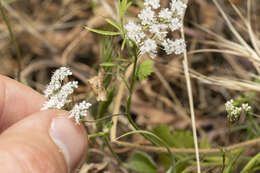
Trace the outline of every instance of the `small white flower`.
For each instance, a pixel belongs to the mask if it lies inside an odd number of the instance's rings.
[[[143,54],[148,53],[153,59],[156,55],[157,51],[157,45],[155,40],[151,39],[148,38],[148,39],[143,42],[140,48],[140,54]]]
[[[59,88],[60,90],[60,88],[62,84],[62,80],[63,82],[64,78],[70,75],[72,75],[72,72],[68,69],[70,68],[64,67],[62,67],[56,70],[51,78],[51,81],[44,91],[44,94],[46,98],[50,97],[50,95],[54,94]]]
[[[141,20],[141,24],[144,25],[150,25],[154,23],[155,23],[156,19],[155,21],[155,12],[150,8],[152,7],[148,7],[144,9],[138,14],[139,19]]]
[[[181,19],[177,18],[173,18],[171,21],[170,25],[169,23],[169,29],[170,27],[171,31],[175,31],[180,29],[182,26],[182,24]]]
[[[165,9],[161,9],[161,11],[160,11],[158,16],[160,16],[158,17],[166,20],[170,20],[172,17],[172,12],[168,10],[170,9],[166,8],[163,8]]]
[[[162,41],[162,46],[163,46],[165,51],[168,55],[173,53],[174,52],[175,54],[179,54],[183,53],[186,49],[186,47],[185,43],[183,39],[177,39],[174,41],[173,41],[169,39],[165,40],[163,43]]]
[[[184,52],[185,50],[186,52],[186,45],[184,40],[182,39],[176,39],[174,42],[175,50],[175,54],[180,54]]]
[[[187,9],[187,4],[183,3],[182,0],[172,0],[171,3],[171,10],[175,12],[176,12],[177,15],[182,16],[184,14],[186,7]]]
[[[152,24],[149,29],[149,30],[151,33],[156,35],[159,40],[161,40],[165,39],[166,35],[167,37],[168,30],[167,32],[168,26],[169,25],[163,24]]]
[[[246,112],[247,112],[251,111],[252,107],[248,105],[248,103],[244,104],[242,104],[242,109]]]
[[[144,32],[143,31],[141,26],[137,24],[132,21],[131,21],[126,25],[125,26],[125,30],[126,28],[128,38],[129,38],[134,41],[137,43],[135,44],[139,44],[144,37],[146,36]]]
[[[145,6],[147,6],[145,7],[150,6],[154,9],[158,9],[160,6],[160,0],[145,0],[144,3]]]
[[[242,110],[242,108],[240,107],[234,107],[231,113],[231,116],[235,116],[240,115],[240,114]]]
[[[234,100],[232,99],[230,100],[225,103],[225,107],[227,112],[231,112],[234,108]]]
[[[229,121],[233,123],[234,122],[238,121],[239,117],[240,117],[242,109],[241,107],[236,107],[234,106],[232,111],[229,113],[228,112],[228,116],[227,116]]]
[[[60,90],[59,90],[57,94],[51,96],[49,100],[45,102],[41,110],[45,110],[53,108],[54,109],[60,109],[64,107],[65,105],[66,104],[71,102],[72,101],[68,99],[68,96],[72,94],[74,90],[74,88],[77,88],[78,86],[78,82],[76,81],[71,81],[73,82],[69,82],[62,86]]]
[[[238,106],[235,106],[234,104],[234,100],[232,99],[230,100],[225,103],[225,107],[228,114],[227,115],[228,121],[232,123],[233,123],[239,120],[239,118],[241,114],[242,108]]]
[[[83,101],[80,103],[75,105],[71,111],[70,112],[69,118],[74,118],[77,124],[80,124],[80,122],[83,118],[83,117],[87,116],[89,107],[91,106],[91,104],[85,101]]]
[[[167,39],[162,42],[162,46],[163,46],[165,51],[168,55],[173,53],[175,50],[174,43],[175,42],[169,39]]]

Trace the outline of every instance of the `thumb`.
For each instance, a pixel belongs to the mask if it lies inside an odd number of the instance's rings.
[[[24,173],[62,173],[73,172],[84,160],[87,150],[87,136],[83,127],[75,124],[76,123],[67,118],[68,113],[66,111],[50,110],[35,113],[20,121],[9,128],[0,135],[0,168],[1,172],[11,173],[15,172]]]

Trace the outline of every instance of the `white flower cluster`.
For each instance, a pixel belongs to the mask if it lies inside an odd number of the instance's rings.
[[[83,118],[81,117],[87,116],[88,110],[91,105],[91,104],[85,101],[82,101],[81,103],[74,105],[73,109],[70,112],[69,118],[75,118],[76,123],[78,123],[79,124],[81,119]]]
[[[51,78],[51,82],[47,86],[44,92],[45,96],[48,100],[44,103],[41,109],[41,110],[54,109],[64,109],[65,106],[72,101],[69,97],[74,91],[74,89],[78,87],[78,82],[76,81],[68,82],[65,84],[63,84],[63,80],[68,76],[73,74],[72,73],[69,69],[70,68],[62,67],[56,70]],[[92,105],[90,104],[85,101],[81,102],[78,106],[77,103],[74,107],[70,112],[69,118],[73,118],[74,116],[76,123],[78,123],[79,124],[83,117],[87,115],[88,108]]]
[[[51,108],[56,109],[62,109],[65,105],[66,104],[71,102],[70,98],[69,100],[68,97],[68,96],[72,94],[74,90],[74,88],[77,88],[78,86],[78,82],[76,81],[72,81],[74,82],[69,82],[67,83],[63,86],[60,89],[57,93],[50,96],[49,100],[45,102],[42,108],[42,110],[46,110]]]
[[[242,104],[240,108],[240,106],[235,106],[234,104],[234,100],[232,99],[228,101],[225,104],[226,110],[228,114],[227,116],[229,121],[232,122],[236,122],[239,118],[242,111],[246,112],[244,113],[248,113],[250,112],[252,108],[246,103]]]
[[[184,39],[178,39],[174,41],[166,37],[169,31],[174,31],[179,30],[182,26],[182,18],[187,7],[187,0],[171,0],[170,8],[162,8],[157,12],[160,7],[160,0],[144,0],[145,9],[144,7],[138,15],[139,20],[140,18],[140,24],[132,21],[125,25],[125,28],[127,32],[127,37],[136,43],[140,48],[140,54],[148,53],[153,59],[156,56],[158,45],[162,46],[167,54],[173,54],[171,53],[179,54],[183,53],[186,49],[186,45]]]
[[[72,73],[69,69],[69,68],[66,67],[62,67],[60,68],[54,72],[53,76],[51,78],[51,82],[47,86],[44,92],[46,98],[47,98],[59,89],[60,89],[60,88],[62,84],[62,80],[63,82],[64,78],[70,75],[72,75]]]
[[[248,105],[248,103],[244,104],[242,104],[242,109],[246,112],[250,112],[252,109],[252,107]]]

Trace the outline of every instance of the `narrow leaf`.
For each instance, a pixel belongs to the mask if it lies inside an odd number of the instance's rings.
[[[113,26],[120,31],[121,31],[121,29],[119,25],[113,21],[109,19],[106,19],[106,20],[109,24]]]
[[[258,165],[260,161],[260,153],[259,153],[253,157],[247,164],[243,169],[241,172],[242,173],[247,173],[251,171],[252,171],[252,170],[256,165],[257,167],[257,163]]]
[[[84,28],[86,29],[93,32],[103,35],[111,35],[109,36],[119,35],[123,33],[119,32],[107,31],[95,29],[87,27]]]
[[[101,63],[100,66],[106,67],[110,67],[117,66],[117,64],[112,62],[104,62],[106,63]]]

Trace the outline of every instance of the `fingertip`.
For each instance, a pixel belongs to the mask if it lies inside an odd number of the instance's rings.
[[[63,153],[69,168],[69,170],[73,170],[77,168],[79,162],[80,163],[84,158],[86,153],[87,147],[87,136],[85,130],[82,129],[82,127],[66,117],[54,117],[56,118],[52,119],[50,130],[49,132],[50,136],[54,142],[59,148],[62,152]]]
[[[42,160],[48,164],[52,163],[56,163],[58,165],[50,165],[57,170],[69,170],[74,171],[78,166],[78,164],[84,160],[86,155],[88,146],[87,141],[87,135],[85,130],[82,125],[77,125],[72,119],[68,119],[68,112],[59,110],[47,110],[45,111],[38,112],[20,121],[6,130],[0,137],[0,149],[1,147],[1,143],[4,143],[8,141],[7,148],[12,145],[9,144],[13,142],[13,147],[17,148],[19,144],[23,143],[24,147],[29,146],[37,146],[31,150],[44,150],[40,153],[45,153],[34,157],[44,157],[35,159],[37,160]],[[30,152],[29,156],[34,154],[40,151]],[[36,164],[36,170],[38,164]]]
[[[0,133],[5,129],[18,121],[31,114],[40,110],[41,107],[45,100],[45,99],[41,94],[26,86],[14,80],[9,78],[2,75],[0,75]]]

